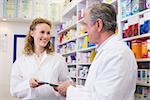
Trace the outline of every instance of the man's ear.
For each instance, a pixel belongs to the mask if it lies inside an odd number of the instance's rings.
[[[101,31],[103,27],[103,23],[101,19],[97,19],[96,24],[97,22],[97,31],[100,32]]]

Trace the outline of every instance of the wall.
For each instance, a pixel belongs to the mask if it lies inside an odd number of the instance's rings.
[[[6,43],[7,48],[5,52],[0,52],[0,100],[17,100],[15,99],[14,98],[10,96],[9,87],[10,79],[10,75],[13,59],[13,37],[14,33],[26,33],[28,30],[30,22],[0,22],[0,37],[2,34],[3,33],[7,34],[8,38],[7,45]]]

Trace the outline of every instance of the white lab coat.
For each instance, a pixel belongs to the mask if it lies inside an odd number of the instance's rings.
[[[40,86],[36,88],[30,88],[29,83],[29,79],[33,77],[37,78],[39,81],[43,81],[53,83],[57,83],[60,81],[64,81],[68,80],[68,71],[66,63],[63,57],[56,53],[50,54],[46,54],[46,52],[43,56],[40,66],[39,65],[37,61],[33,55],[29,56],[25,56],[25,55],[22,56],[18,59],[16,61],[13,65],[12,69],[11,78],[10,91],[12,96],[14,96],[23,100],[60,100],[61,96],[56,94],[56,93],[51,86],[45,85]]]
[[[97,53],[90,67],[88,76],[84,87],[81,88],[77,87],[69,86],[67,90],[67,96],[66,100],[134,100],[134,94],[136,86],[137,66],[137,64],[134,56],[132,52],[126,44],[121,41],[119,41],[119,39],[117,36],[113,35],[110,37],[100,45],[97,49],[98,52]]]

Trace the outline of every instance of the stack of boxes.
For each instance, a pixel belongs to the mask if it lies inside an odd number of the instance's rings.
[[[91,63],[93,60],[96,54],[95,50],[92,50],[88,52],[82,52],[78,53],[78,63]]]
[[[123,38],[125,38],[141,35],[146,34],[150,34],[150,12],[146,12],[145,14],[141,15],[143,17],[139,18],[141,16],[136,16],[129,19],[128,18],[128,22],[126,23],[124,23],[123,28]],[[148,38],[142,38],[144,39],[129,41],[128,43],[129,45],[132,49],[137,59],[140,58],[146,58],[150,57],[150,39]]]
[[[89,69],[88,66],[79,66],[78,73],[78,77],[82,78],[86,78],[88,74]]]
[[[150,100],[150,88],[148,87],[143,87],[137,86],[136,89],[135,96],[135,100]]]
[[[138,63],[138,79],[137,79],[139,84],[140,82],[142,85],[142,83],[146,84],[150,84],[150,63],[149,62],[145,62],[143,63]]]
[[[123,18],[127,16],[129,16],[141,11],[146,9],[146,0],[121,0],[121,17]]]

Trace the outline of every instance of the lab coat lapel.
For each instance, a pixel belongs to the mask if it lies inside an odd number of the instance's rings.
[[[97,53],[90,67],[88,76],[86,82],[85,86],[90,87],[88,86],[92,86],[90,84],[93,82],[96,77],[98,68],[101,66],[96,63],[100,62],[102,61],[97,61],[100,59],[98,59],[101,55],[103,53],[104,49],[107,49],[110,45],[111,47],[111,43],[117,39],[115,35],[113,35],[111,36],[98,47],[97,47],[96,51],[97,49]],[[102,57],[101,59],[103,59]]]
[[[41,65],[42,65],[48,56],[49,55],[45,52],[41,60],[40,66]]]
[[[101,61],[96,61],[100,59],[96,59],[102,54],[103,50],[102,48],[96,55],[90,67],[89,71],[85,85],[86,86],[88,87],[91,86],[91,84],[90,86],[91,82],[93,82],[96,77],[96,72],[98,68],[97,64],[96,63]]]

